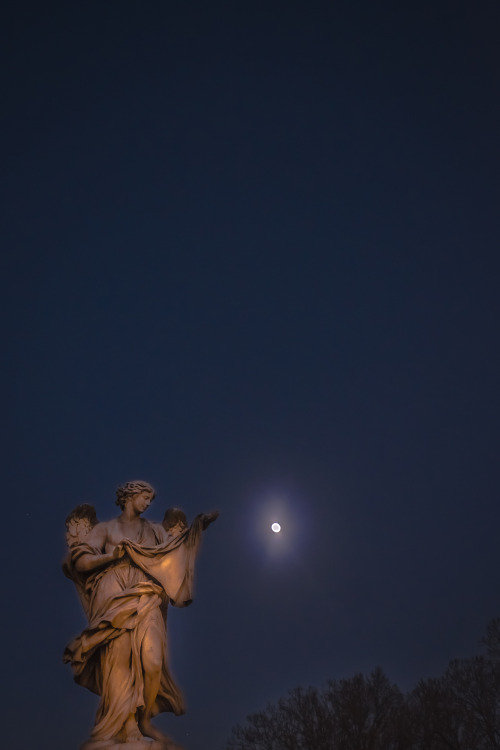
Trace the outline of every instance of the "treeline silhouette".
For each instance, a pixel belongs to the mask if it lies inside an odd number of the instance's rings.
[[[488,623],[485,636],[481,640],[481,653],[469,658],[452,660],[442,676],[430,679],[422,679],[411,692],[404,694],[397,685],[391,683],[381,668],[376,668],[368,677],[358,673],[349,679],[329,680],[324,688],[295,688],[275,704],[269,704],[265,710],[249,715],[244,724],[234,727],[224,750],[500,750],[500,617]]]

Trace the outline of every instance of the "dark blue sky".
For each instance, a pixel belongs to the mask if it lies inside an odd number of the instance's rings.
[[[88,736],[97,700],[76,685],[60,659],[65,643],[85,625],[74,591],[60,571],[65,516],[78,502],[93,501],[102,520],[115,514],[114,488],[126,479],[145,478],[158,488],[149,517],[158,520],[169,505],[180,505],[190,514],[219,507],[222,517],[208,530],[199,564],[196,601],[188,611],[170,611],[169,634],[174,671],[188,699],[187,717],[161,719],[161,725],[191,750],[219,750],[233,725],[298,684],[317,684],[381,665],[403,689],[443,670],[449,658],[472,653],[489,618],[500,614],[498,512],[499,390],[500,10],[492,2],[289,2],[22,3],[3,11],[0,52],[3,99],[2,223],[5,332],[3,380],[7,583],[3,665],[6,678],[4,740],[11,750],[76,748]],[[270,538],[269,523],[282,520],[283,536]]]

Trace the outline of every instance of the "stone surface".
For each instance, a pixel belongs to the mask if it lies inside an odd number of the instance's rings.
[[[144,738],[145,739],[128,742],[116,742],[113,740],[89,741],[83,744],[80,750],[106,750],[109,748],[112,750],[182,750],[179,746],[172,743],[166,744],[152,739]]]
[[[163,524],[153,523],[141,517],[156,496],[153,488],[147,482],[135,481],[118,488],[115,499],[122,513],[112,520],[99,523],[93,507],[87,504],[77,506],[66,520],[68,555],[63,566],[64,573],[74,582],[89,624],[80,635],[68,644],[63,659],[71,664],[76,682],[101,696],[91,739],[82,746],[82,750],[181,750],[178,746],[151,724],[151,716],[163,711],[184,714],[183,698],[170,673],[167,660],[166,617],[168,604],[183,607],[191,603],[195,559],[202,532],[217,518],[218,513],[198,515],[189,528],[183,512],[173,508],[165,514]]]

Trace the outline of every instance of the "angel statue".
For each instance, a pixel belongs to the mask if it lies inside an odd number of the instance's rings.
[[[167,510],[162,524],[154,523],[141,517],[156,496],[153,487],[145,481],[131,481],[117,488],[116,503],[121,509],[120,515],[112,520],[98,523],[94,507],[87,504],[77,506],[66,519],[68,554],[63,566],[64,574],[74,582],[88,622],[82,633],[67,645],[63,659],[71,664],[75,681],[101,697],[91,735],[80,750],[172,750],[179,747],[152,724],[151,717],[161,712],[185,713],[183,698],[169,671],[167,660],[166,621],[168,602],[180,608],[192,602],[194,564],[202,532],[217,518],[218,512],[198,515],[189,528],[184,512],[175,508]]]

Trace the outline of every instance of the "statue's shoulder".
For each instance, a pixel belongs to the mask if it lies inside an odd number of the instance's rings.
[[[110,528],[113,528],[116,524],[118,519],[114,518],[113,519],[109,519],[98,523],[95,528],[98,529],[102,530]]]
[[[114,527],[115,529],[114,523],[115,519],[99,522],[93,527],[85,541],[91,546],[98,548],[103,548],[106,543],[113,537]]]
[[[113,518],[99,523],[95,526],[93,530],[97,536],[101,538],[106,537],[113,537],[119,530],[119,524],[117,518]]]
[[[158,527],[160,524],[157,522],[156,521],[144,518],[142,518],[143,523],[149,527],[154,528]]]
[[[158,522],[147,519],[143,519],[144,522],[154,535],[156,544],[161,544],[168,540],[168,536],[165,531],[162,525]]]

